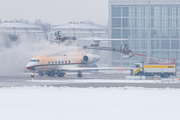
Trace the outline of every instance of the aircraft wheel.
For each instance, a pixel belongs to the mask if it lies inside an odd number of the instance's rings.
[[[31,76],[31,78],[34,78],[34,73],[32,73]]]
[[[55,75],[55,71],[51,71],[51,76],[54,76]]]
[[[83,77],[82,71],[79,71],[77,75],[77,77]]]
[[[39,76],[44,76],[44,75],[43,71],[40,71],[38,72]]]
[[[49,71],[47,75],[50,76],[54,76],[55,75],[55,71]]]
[[[50,71],[46,74],[49,76],[51,76],[51,72]]]
[[[60,73],[59,72],[58,77],[65,77],[63,76],[67,73]]]

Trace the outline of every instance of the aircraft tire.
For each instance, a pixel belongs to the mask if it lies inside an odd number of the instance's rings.
[[[83,75],[81,74],[77,74],[77,77],[83,77]]]
[[[34,78],[34,75],[31,75],[31,78]]]
[[[51,76],[55,76],[55,71],[51,71]]]
[[[48,71],[47,75],[50,76],[54,76],[55,75],[55,71]]]
[[[39,76],[44,76],[44,75],[43,71],[40,71],[38,72]]]
[[[64,77],[65,73],[60,73],[59,72],[58,77]]]
[[[77,75],[77,77],[83,77],[82,71],[79,71]]]

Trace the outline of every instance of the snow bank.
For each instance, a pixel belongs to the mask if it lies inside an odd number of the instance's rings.
[[[152,88],[154,89],[126,87],[122,88],[121,87],[117,88],[76,88],[62,87],[58,88],[54,87],[35,87],[22,87],[0,88],[0,119],[3,120],[66,120],[127,120],[157,120],[161,119],[166,120],[177,120],[180,116],[179,112],[180,110],[180,89],[162,89]]]

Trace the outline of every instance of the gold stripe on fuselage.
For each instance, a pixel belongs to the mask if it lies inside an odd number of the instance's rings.
[[[144,65],[144,68],[175,68],[175,65]]]
[[[80,56],[72,56],[74,57],[70,56],[61,56],[45,57],[36,57],[33,59],[39,59],[40,61],[40,65],[38,65],[42,67],[38,68],[39,69],[53,69],[58,70],[56,69],[61,69],[65,66],[63,65],[67,65],[64,67],[69,67],[67,66],[71,65],[79,67],[80,65],[81,64],[82,64],[83,55],[78,55]]]

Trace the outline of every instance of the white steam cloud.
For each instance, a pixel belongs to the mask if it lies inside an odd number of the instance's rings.
[[[0,37],[0,74],[1,76],[5,75],[11,75],[23,73],[26,69],[26,66],[30,59],[34,57],[41,56],[47,54],[53,53],[54,52],[66,50],[75,48],[77,47],[69,47],[61,45],[56,44],[52,44],[49,42],[45,40],[37,41],[25,39],[22,39],[17,36],[15,36],[8,34],[2,34],[1,32]]]

